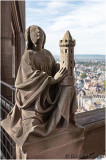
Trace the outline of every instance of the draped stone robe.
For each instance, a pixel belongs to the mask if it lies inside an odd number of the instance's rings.
[[[34,51],[30,50],[25,51],[20,64],[15,84],[16,90],[15,105],[12,110],[9,114],[6,119],[7,121],[10,120],[10,127],[13,134],[18,138],[22,136],[23,138],[23,143],[31,132],[38,136],[44,136],[44,137],[51,133],[56,127],[62,118],[65,120],[63,121],[69,123],[70,113],[75,113],[76,109],[77,109],[76,96],[75,87],[73,86],[60,86],[58,83],[54,85],[51,85],[50,82],[51,82],[53,77],[59,68],[58,68],[56,63],[55,60],[50,52],[45,49],[42,50],[42,51],[38,53]]]

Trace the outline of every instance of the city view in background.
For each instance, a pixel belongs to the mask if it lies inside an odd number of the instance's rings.
[[[77,113],[82,112],[84,112],[92,110],[106,107],[105,100],[105,69],[106,71],[105,64],[105,56],[103,55],[75,55],[75,67],[74,71],[75,77],[75,84],[77,93],[77,97],[78,107]],[[60,57],[57,55],[54,56],[57,62],[59,62]]]
[[[68,0],[62,0],[64,1],[59,0],[55,1],[51,0],[47,0],[46,3],[41,0],[36,0],[36,4],[34,1],[26,2],[26,29],[30,25],[37,25],[41,27],[45,31],[46,35],[46,41],[45,48],[51,52],[55,56],[56,61],[60,62],[59,51],[59,47],[58,45],[59,41],[67,30],[69,30],[74,40],[75,37],[76,43],[74,57],[76,65],[74,70],[75,76],[75,83],[76,87],[78,104],[78,108],[77,113],[92,110],[99,108],[105,107],[105,55],[105,25],[104,21],[105,17],[105,0],[98,1],[92,0],[93,1],[88,0],[84,1],[84,0],[79,1],[73,0],[72,1]]]

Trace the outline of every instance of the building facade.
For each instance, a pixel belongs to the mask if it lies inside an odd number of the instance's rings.
[[[1,1],[1,80],[9,84],[14,85],[15,80],[17,73],[22,54],[23,54],[25,46],[24,34],[25,30],[25,1]],[[2,86],[2,91],[1,91],[3,96],[10,100],[11,98],[11,91],[10,91]]]
[[[1,94],[0,98],[1,102],[1,120],[5,118],[9,112],[10,112],[14,105],[14,98],[15,88],[13,87],[15,82],[15,80],[20,62],[23,52],[24,54],[25,44],[24,36],[25,28],[25,1],[0,1],[1,9]],[[15,159],[15,144],[13,141],[3,128],[1,128],[1,150],[0,159]]]

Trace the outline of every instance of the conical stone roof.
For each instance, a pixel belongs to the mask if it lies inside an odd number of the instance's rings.
[[[72,40],[72,37],[69,31],[67,31],[64,36],[63,39],[64,40]]]

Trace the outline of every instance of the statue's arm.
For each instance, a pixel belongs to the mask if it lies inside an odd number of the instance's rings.
[[[53,67],[52,69],[54,70],[52,70],[53,72],[52,76],[53,74],[51,84],[59,83],[60,81],[64,79],[64,78],[67,74],[66,68],[62,68],[60,71],[60,64],[56,62],[56,61],[52,55]]]
[[[20,65],[18,71],[15,83],[15,87],[18,88],[23,88],[32,86],[32,85],[36,83],[34,82],[42,81],[43,78],[45,82],[45,79],[48,79],[48,84],[49,82],[49,77],[46,72],[43,72],[38,69],[36,65],[34,60],[34,56],[33,52],[28,50],[29,51],[25,51],[22,57]]]

